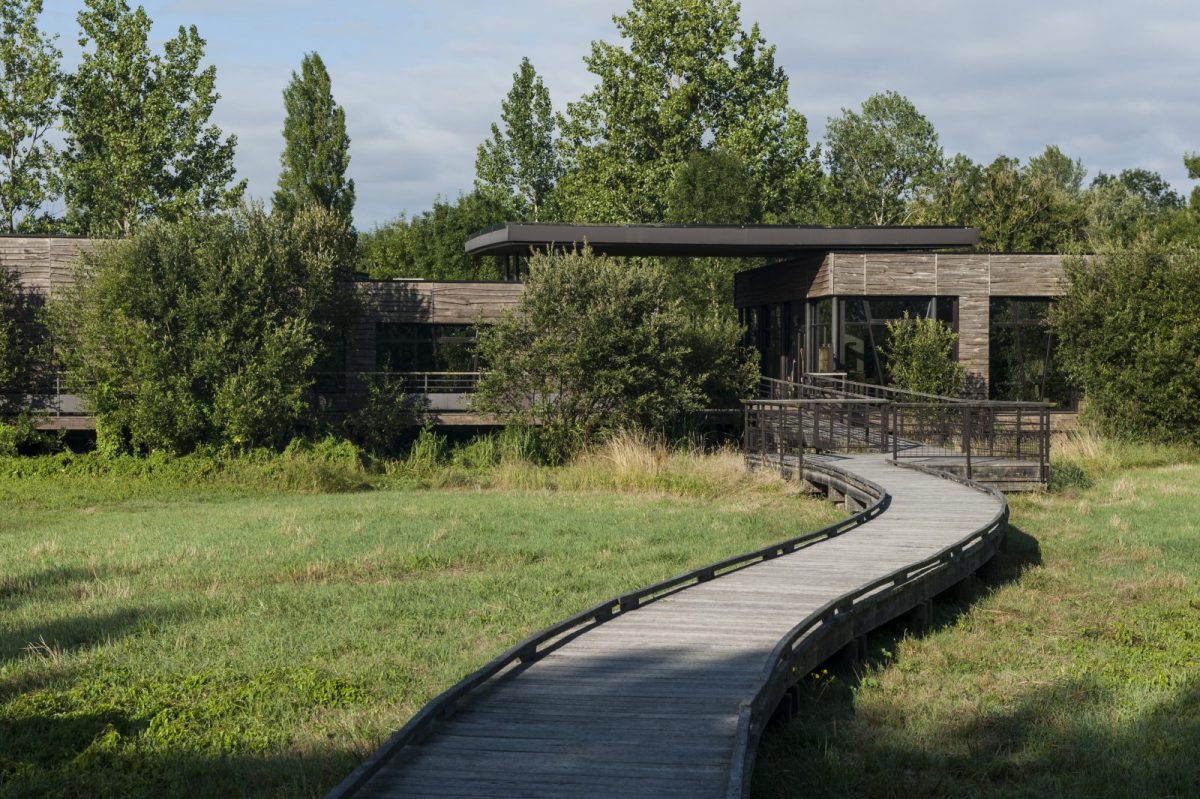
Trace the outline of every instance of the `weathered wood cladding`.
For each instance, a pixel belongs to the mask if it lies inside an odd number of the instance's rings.
[[[407,323],[461,325],[496,320],[504,309],[514,307],[523,289],[523,284],[507,282],[439,282],[412,280],[363,281],[353,284],[363,312],[348,332],[347,351],[347,370],[352,371],[371,371],[377,368],[376,355],[376,323]]]
[[[829,296],[892,296],[915,295],[962,296],[966,295],[1051,297],[1061,295],[1066,287],[1060,255],[900,253],[828,253],[813,277],[810,298]],[[777,265],[782,273],[785,267],[806,271],[812,268],[809,261],[792,261]],[[755,303],[743,303],[739,296],[738,307]]]
[[[818,257],[809,256],[739,273],[735,282],[735,305],[740,308],[775,304],[794,300],[839,297],[945,296],[958,298],[959,358],[968,371],[970,391],[986,394],[989,372],[990,297],[1058,297],[1065,291],[1065,277],[1059,255],[903,252],[830,252]]]
[[[75,266],[81,253],[92,250],[96,244],[90,240],[81,238],[0,236],[0,267],[14,273],[24,289],[52,295],[56,289],[73,283]]]

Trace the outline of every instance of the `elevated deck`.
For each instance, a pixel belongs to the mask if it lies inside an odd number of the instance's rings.
[[[757,740],[767,720],[798,679],[867,632],[925,602],[973,573],[995,553],[1003,537],[1008,510],[1001,494],[917,469],[894,465],[885,454],[807,457],[802,466],[769,455],[763,463],[791,470],[859,511],[845,523],[606,602],[517,646],[431,703],[332,793],[329,797],[528,796],[741,797],[747,795]]]

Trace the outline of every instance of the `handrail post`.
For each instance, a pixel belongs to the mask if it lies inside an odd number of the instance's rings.
[[[971,452],[971,411],[970,406],[964,405],[963,410],[963,441],[966,459],[966,476],[968,480],[973,479],[972,461]]]
[[[1022,414],[1023,406],[1017,405],[1017,411],[1016,434],[1016,459],[1020,460],[1022,453]]]
[[[891,436],[892,434],[892,447],[893,461],[898,461],[898,455],[899,427],[900,422],[899,407],[898,402],[891,405],[893,415]]]

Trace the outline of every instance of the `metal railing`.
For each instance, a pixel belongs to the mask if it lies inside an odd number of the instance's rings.
[[[418,743],[428,736],[436,722],[451,718],[463,699],[483,685],[515,668],[538,660],[584,632],[688,587],[709,581],[847,532],[874,518],[884,511],[887,495],[881,486],[828,464],[820,464],[809,471],[854,500],[864,509],[841,521],[784,541],[692,570],[643,588],[613,597],[537,633],[512,647],[431,701],[330,793],[325,799],[343,799],[352,795],[405,746]]]
[[[986,465],[987,482],[1002,484],[1048,483],[1050,467],[1050,407],[1047,403],[971,400],[908,391],[852,381],[839,376],[810,375],[797,382],[761,377],[760,391],[764,398],[745,402],[744,450],[748,458],[758,459],[796,446],[789,458],[802,462],[804,449],[851,452],[890,451],[894,460],[924,460],[974,479]]]
[[[470,393],[475,390],[480,373],[476,371],[413,371],[407,372],[385,371],[350,371],[346,372],[320,372],[315,374],[317,392],[330,391],[353,394],[364,393],[371,382],[386,383],[410,394],[455,394]]]

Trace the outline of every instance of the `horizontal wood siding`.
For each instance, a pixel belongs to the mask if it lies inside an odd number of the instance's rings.
[[[19,282],[26,289],[48,294],[73,282],[75,266],[81,252],[94,250],[94,243],[89,239],[49,237],[0,237],[0,266],[16,274]]]
[[[989,257],[990,263],[990,295],[995,296],[1031,296],[1048,297],[1059,296],[1065,292],[1065,278],[1060,257],[1055,255],[1020,255],[994,254]]]
[[[943,296],[987,295],[989,290],[989,254],[937,254],[935,258],[935,266],[936,292],[930,292]]]
[[[908,295],[934,295],[937,291],[937,256],[932,254],[914,253],[871,253],[863,256],[865,275],[865,286],[860,290],[869,295],[889,296]]]
[[[977,294],[959,296],[959,361],[966,368],[968,382],[967,386],[969,394],[986,398],[989,378],[989,297]]]

